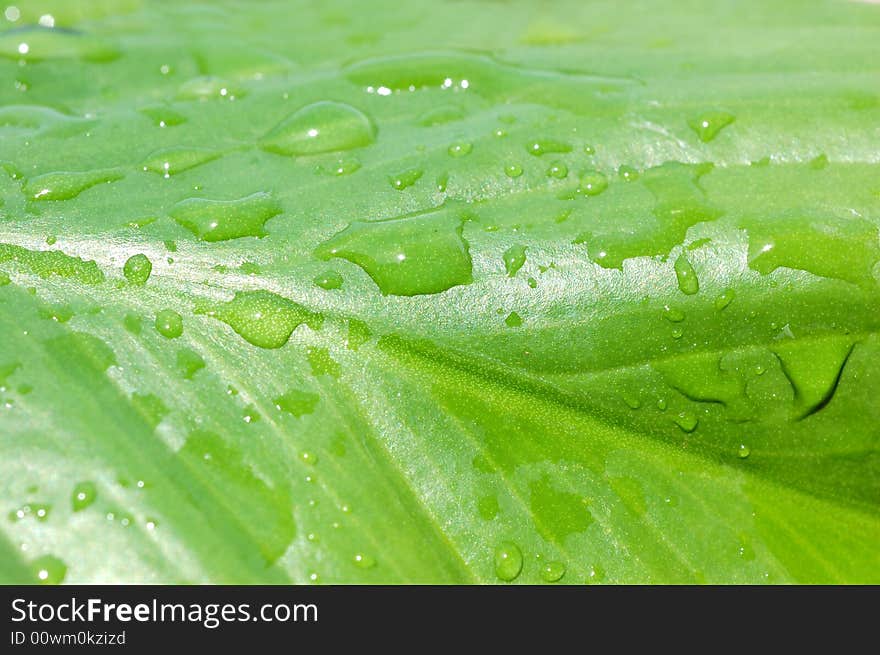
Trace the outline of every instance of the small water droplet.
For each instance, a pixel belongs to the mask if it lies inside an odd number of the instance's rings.
[[[606,176],[599,171],[592,169],[587,171],[581,176],[580,183],[580,189],[583,194],[587,196],[596,196],[604,192],[608,186],[608,181]]]
[[[684,433],[691,433],[698,427],[698,418],[689,412],[684,411],[677,414],[673,419],[673,420]]]
[[[741,459],[745,459],[749,457],[751,451],[749,447],[744,444],[740,444],[737,450],[737,456]]]
[[[707,112],[696,118],[689,120],[688,124],[697,135],[703,143],[707,143],[713,140],[722,129],[734,122],[735,117],[727,112],[719,111]]]
[[[686,295],[695,295],[699,290],[699,282],[695,270],[686,255],[682,252],[674,262],[674,269],[679,290]]]
[[[471,153],[473,148],[471,143],[467,142],[456,142],[449,146],[447,153],[453,157],[462,157]]]
[[[157,313],[155,321],[156,330],[163,336],[170,339],[180,337],[183,333],[183,321],[181,315],[175,311],[170,309],[164,309]]]
[[[332,270],[328,270],[313,278],[313,282],[318,286],[326,290],[333,290],[338,289],[342,286],[344,281],[342,276],[337,272]]]
[[[513,581],[518,577],[522,569],[523,563],[523,557],[520,548],[513,542],[506,541],[501,543],[496,549],[494,555],[495,572],[498,578],[504,581]]]
[[[207,148],[187,147],[173,147],[153,152],[143,163],[143,170],[159,174],[166,178],[198,166],[218,158],[222,153]]]
[[[531,155],[540,156],[550,153],[556,153],[560,154],[572,152],[572,148],[570,144],[561,141],[550,139],[538,139],[528,143],[526,149]]]
[[[552,163],[551,164],[546,173],[548,177],[559,179],[563,179],[568,176],[568,168],[565,163],[557,160]]]
[[[717,297],[714,303],[715,308],[720,311],[726,308],[731,303],[735,296],[735,291],[732,289],[726,289]]]
[[[630,166],[626,165],[621,165],[618,170],[618,174],[624,181],[631,182],[636,180],[639,178],[639,174],[638,170]]]
[[[189,348],[184,348],[177,352],[176,362],[178,369],[184,379],[191,380],[197,372],[205,367],[204,359],[196,352]]]
[[[273,153],[290,156],[305,156],[327,152],[342,151],[367,146],[374,141],[376,133],[375,126],[363,112],[347,104],[337,102],[323,101],[302,107],[272,129],[259,143],[262,148]]]
[[[557,561],[551,561],[544,564],[541,568],[541,576],[544,581],[550,583],[557,582],[565,575],[566,569],[565,565],[561,562]]]
[[[317,463],[318,459],[315,454],[308,451],[302,451],[299,455],[300,460],[305,464],[310,465],[314,465]]]
[[[415,184],[423,175],[423,171],[418,168],[413,168],[401,172],[388,178],[390,184],[394,189],[401,191]]]
[[[685,314],[680,310],[676,308],[672,307],[668,305],[664,305],[664,318],[669,321],[675,323],[682,322],[685,318]]]
[[[358,568],[367,569],[373,568],[376,564],[375,559],[369,555],[362,553],[356,553],[353,558],[354,563]]]
[[[141,286],[147,283],[152,271],[152,263],[146,255],[140,253],[132,256],[125,262],[123,269],[123,273],[130,285]]]
[[[36,577],[39,584],[50,585],[56,585],[61,583],[65,578],[67,571],[67,566],[62,560],[52,555],[44,555],[31,562],[31,569]]]
[[[97,496],[97,486],[92,481],[85,481],[76,484],[73,489],[71,497],[72,509],[75,513],[90,506],[95,500]]]
[[[522,245],[513,245],[506,250],[503,254],[503,260],[507,273],[509,277],[514,277],[526,262],[526,246]]]
[[[523,173],[523,168],[518,164],[512,163],[505,166],[504,171],[505,175],[510,178],[515,178],[520,177]]]
[[[519,327],[523,324],[523,320],[519,314],[514,311],[509,314],[505,319],[505,323],[507,326],[512,328]]]
[[[284,411],[298,418],[302,416],[313,412],[320,398],[318,394],[313,393],[297,389],[290,389],[282,395],[275,398],[273,402],[279,411]]]

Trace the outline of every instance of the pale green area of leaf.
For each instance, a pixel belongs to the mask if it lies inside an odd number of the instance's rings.
[[[880,582],[880,288],[878,284],[880,205],[880,6],[842,1],[697,2],[73,2],[19,1],[20,18],[0,25],[0,582],[35,581],[41,565],[66,582],[393,583]],[[141,253],[153,266],[145,283],[125,278],[124,264]],[[182,316],[182,332],[155,329],[170,312]],[[32,27],[48,14],[56,27]]]

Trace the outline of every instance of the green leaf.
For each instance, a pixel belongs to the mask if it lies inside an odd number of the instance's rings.
[[[880,582],[880,267],[880,93],[876,90],[880,5],[847,1],[682,3],[560,2],[173,3],[24,1],[0,26],[0,507],[0,582],[370,583]]]

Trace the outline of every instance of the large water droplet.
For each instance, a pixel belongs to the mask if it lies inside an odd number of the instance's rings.
[[[407,296],[438,293],[458,285],[469,284],[472,280],[472,265],[467,243],[462,235],[463,218],[451,210],[442,208],[437,210],[384,221],[366,222],[355,222],[320,246],[315,252],[320,258],[340,257],[357,264],[372,278],[383,294]]]
[[[263,348],[272,349],[284,346],[295,328],[304,323],[315,329],[319,329],[323,321],[323,317],[288,299],[265,290],[237,292],[232,300],[226,303],[201,305],[196,310],[196,314],[204,314],[225,322],[237,333],[253,345]]]
[[[268,192],[258,192],[237,200],[213,200],[198,198],[192,198],[181,201],[172,207],[170,214],[175,221],[203,240],[213,242],[246,237],[262,237],[267,234],[264,229],[265,222],[282,212],[282,207]]]
[[[261,148],[274,153],[291,156],[305,156],[327,152],[347,150],[367,146],[375,140],[376,129],[368,117],[356,108],[343,103],[324,101],[311,104],[301,108],[273,128],[260,142]]]
[[[105,62],[119,57],[119,51],[113,44],[96,36],[68,29],[58,29],[41,26],[28,26],[22,28],[7,30],[0,35],[0,57],[31,62],[78,59],[94,62]]]

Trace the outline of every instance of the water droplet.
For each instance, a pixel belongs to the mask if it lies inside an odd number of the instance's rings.
[[[170,212],[171,217],[182,226],[204,241],[213,242],[246,237],[262,237],[267,234],[263,227],[266,221],[282,212],[281,206],[269,193],[258,192],[242,198],[228,201],[197,198],[186,199],[173,206]]]
[[[202,357],[196,352],[189,348],[184,348],[177,352],[177,367],[184,379],[191,380],[195,375],[199,371],[205,367],[205,363]]]
[[[686,295],[695,295],[699,290],[699,282],[695,270],[686,255],[682,252],[674,262],[674,269],[679,290]]]
[[[218,158],[222,153],[212,149],[191,147],[173,147],[153,152],[143,163],[143,169],[162,175],[166,178],[190,169]]]
[[[454,105],[442,105],[429,110],[420,116],[418,123],[423,126],[430,127],[457,121],[461,120],[465,117],[465,113],[463,109]]]
[[[180,337],[183,333],[183,321],[181,315],[175,311],[170,309],[164,309],[157,313],[155,321],[155,328],[164,337],[171,339]]]
[[[813,159],[808,163],[809,167],[814,170],[821,170],[827,167],[828,163],[828,157],[824,153],[819,155]]]
[[[744,444],[740,444],[737,450],[737,456],[741,459],[745,459],[749,457],[750,453],[750,448]]]
[[[22,61],[32,62],[79,59],[96,63],[111,61],[119,56],[119,50],[111,43],[94,35],[67,29],[55,29],[42,25],[32,25],[12,30],[8,30],[0,35],[0,57]]]
[[[707,143],[714,139],[722,129],[734,122],[735,118],[733,115],[722,111],[707,112],[696,118],[688,121],[688,125],[692,128],[702,142]]]
[[[662,398],[658,399],[656,405],[659,411],[664,411],[666,410],[668,405],[666,399]]]
[[[685,318],[685,314],[680,310],[676,308],[672,307],[668,305],[664,305],[663,312],[664,310],[664,318],[669,321],[675,323],[682,322]]]
[[[468,142],[456,142],[449,146],[448,150],[448,154],[453,157],[462,157],[467,155],[472,152],[472,144]]]
[[[74,316],[74,311],[69,305],[57,305],[46,307],[40,309],[40,314],[42,318],[60,323],[65,323]]]
[[[373,568],[376,564],[375,559],[369,555],[362,553],[356,553],[353,558],[354,563],[358,568],[367,569]]]
[[[565,565],[561,562],[557,561],[551,561],[544,564],[541,568],[541,576],[544,581],[550,583],[557,582],[565,575],[566,569]]]
[[[506,271],[509,277],[514,277],[526,262],[526,246],[520,245],[515,245],[508,248],[502,255]]]
[[[518,577],[522,569],[523,561],[522,553],[519,547],[515,543],[509,542],[502,542],[496,549],[494,555],[495,572],[498,578],[504,581],[513,581]]]
[[[245,423],[250,424],[260,421],[261,415],[257,407],[252,404],[248,404],[250,405],[245,406],[242,412],[242,418]]]
[[[165,105],[154,105],[141,108],[140,112],[151,119],[155,125],[160,127],[175,126],[185,123],[187,120],[186,116]]]
[[[794,411],[796,419],[802,419],[815,413],[828,405],[832,401],[843,373],[844,368],[854,348],[854,342],[847,336],[834,336],[808,341],[799,341],[791,339],[775,343],[771,349],[778,359],[783,373],[790,383],[794,392]]]
[[[143,254],[135,254],[126,261],[123,268],[124,275],[130,284],[140,286],[145,285],[151,274],[152,268],[152,264],[149,258]]]
[[[528,286],[533,289],[537,288],[538,284],[537,280],[533,277],[529,277],[527,281]]]
[[[123,173],[113,170],[97,170],[81,172],[52,172],[29,179],[22,189],[28,198],[41,201],[51,201],[72,199],[88,189],[103,183],[108,183],[122,179]]]
[[[290,156],[305,156],[328,152],[342,151],[367,146],[374,141],[376,133],[375,127],[366,115],[352,106],[339,102],[321,101],[301,108],[273,128],[259,143],[262,148],[273,153]]]
[[[551,139],[538,139],[527,144],[526,149],[531,155],[540,156],[550,153],[556,153],[560,154],[572,152],[572,146],[563,142]]]
[[[444,173],[439,174],[435,182],[435,185],[438,192],[442,193],[446,192],[448,184],[449,178],[448,173],[444,172]]]
[[[416,183],[423,175],[423,170],[416,168],[406,170],[388,178],[390,184],[394,188],[400,191],[409,187]]]
[[[472,280],[472,264],[467,243],[463,237],[463,218],[453,211],[441,209],[383,221],[355,222],[318,247],[316,254],[319,258],[341,257],[361,267],[373,280],[383,294],[408,296],[439,293],[455,286],[469,284]]]
[[[263,348],[272,349],[284,346],[295,328],[304,323],[316,330],[320,328],[324,317],[307,309],[301,305],[281,296],[265,290],[237,292],[230,302],[218,304],[203,304],[196,308],[196,313],[210,316],[226,323],[238,334],[251,344]]]
[[[507,326],[512,328],[519,327],[523,324],[523,320],[519,314],[514,311],[509,314],[505,319],[505,323]]]
[[[352,174],[361,168],[361,162],[357,159],[352,157],[349,157],[336,160],[333,164],[328,166],[324,165],[318,167],[318,172],[340,177]]]
[[[313,279],[313,282],[318,286],[326,290],[333,290],[338,289],[342,286],[344,281],[342,276],[337,271],[329,270],[320,274]]]
[[[512,163],[505,166],[504,172],[507,177],[511,178],[515,178],[520,177],[523,173],[523,168],[518,164]]]
[[[123,319],[123,324],[126,330],[132,334],[136,335],[140,335],[142,331],[142,322],[140,317],[132,314],[126,314]]]
[[[602,173],[596,170],[592,169],[587,171],[581,176],[580,183],[580,189],[583,194],[587,196],[597,196],[606,190],[608,185],[607,177]]]
[[[84,481],[75,485],[71,496],[72,510],[77,512],[87,508],[94,502],[97,496],[97,488],[94,482],[88,481]]]
[[[313,376],[328,375],[335,378],[339,377],[341,370],[339,363],[333,359],[328,349],[323,347],[311,347],[307,349],[307,357]]]
[[[62,560],[52,555],[44,555],[31,562],[31,569],[36,577],[39,584],[50,585],[56,585],[61,583],[65,578],[67,571],[67,566]]]
[[[552,178],[559,179],[564,179],[568,174],[568,167],[562,162],[557,160],[552,163],[551,164],[547,171],[547,176]]]
[[[624,181],[631,182],[637,180],[639,177],[639,172],[634,168],[630,166],[626,165],[621,165],[618,170],[618,174]]]
[[[212,99],[233,101],[244,95],[244,91],[240,88],[234,86],[227,80],[213,76],[200,76],[187,81],[179,89],[177,96],[181,99],[186,100],[207,101]]]
[[[320,398],[318,394],[313,393],[297,389],[290,389],[282,395],[275,398],[273,402],[279,411],[284,411],[298,418],[304,415],[312,414]]]
[[[642,405],[642,403],[638,396],[633,394],[629,392],[625,392],[622,394],[622,398],[627,406],[631,409],[635,410],[640,408]]]
[[[10,284],[11,284],[11,279],[8,274],[2,271],[0,271],[0,287],[6,286]]]
[[[605,579],[605,573],[604,569],[601,565],[595,564],[588,567],[587,571],[587,583],[589,584],[598,583]]]
[[[673,419],[673,420],[684,433],[691,433],[698,427],[698,418],[689,412],[684,411],[677,414]]]
[[[53,275],[70,279],[75,279],[83,283],[93,285],[98,284],[104,281],[104,274],[94,261],[85,261],[79,258],[70,256],[58,250],[37,251],[31,250],[18,246],[0,243],[0,262],[13,261],[25,266],[42,278],[47,278]]]

